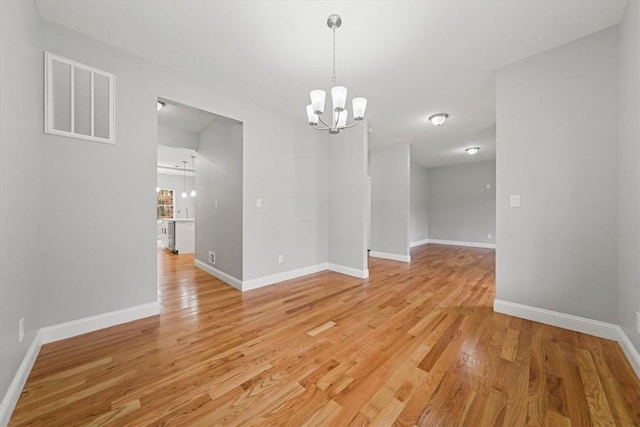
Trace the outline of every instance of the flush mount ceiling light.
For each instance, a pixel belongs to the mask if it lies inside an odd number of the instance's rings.
[[[478,147],[468,147],[470,148],[466,148],[465,150],[469,155],[473,155],[479,152],[480,148]]]
[[[447,113],[439,113],[431,116],[427,119],[435,126],[439,126],[443,125],[449,116]]]
[[[165,103],[160,101],[157,101],[157,111],[160,111],[165,105]]]
[[[333,31],[333,67],[331,97],[332,97],[332,112],[329,124],[321,116],[324,112],[326,93],[324,90],[312,90],[310,93],[311,103],[306,107],[309,125],[315,128],[314,129],[323,131],[328,130],[330,134],[338,134],[341,130],[355,126],[364,118],[367,102],[367,98],[354,98],[352,101],[354,122],[350,124],[346,124],[347,120],[348,112],[345,108],[347,97],[347,88],[342,86],[336,86],[335,36],[336,29],[340,27],[342,23],[341,17],[337,14],[333,14],[328,17],[327,22],[328,27]],[[319,121],[324,126],[318,126]]]

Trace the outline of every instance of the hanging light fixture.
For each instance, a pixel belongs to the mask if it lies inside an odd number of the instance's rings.
[[[367,102],[367,98],[354,98],[352,101],[354,123],[347,124],[348,110],[345,109],[347,98],[347,88],[342,86],[336,86],[335,36],[336,29],[340,27],[342,23],[341,17],[337,14],[333,14],[328,17],[327,22],[328,27],[333,31],[333,67],[331,97],[332,97],[332,112],[329,124],[321,116],[324,112],[326,93],[324,90],[312,90],[310,93],[311,103],[306,107],[309,125],[318,130],[328,130],[330,134],[337,134],[343,129],[349,128],[355,126],[364,118]],[[324,126],[318,126],[319,121]]]
[[[191,156],[192,160],[192,168],[194,175],[194,186],[190,194],[191,197],[195,197],[196,196],[195,183],[195,155],[193,155]]]
[[[183,191],[181,195],[182,198],[187,198],[186,185],[186,165],[187,161],[185,160],[183,160]]]

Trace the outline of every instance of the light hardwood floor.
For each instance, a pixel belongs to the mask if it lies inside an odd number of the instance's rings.
[[[640,425],[640,383],[617,343],[492,312],[494,293],[494,250],[430,245],[413,249],[411,264],[370,258],[370,280],[359,280],[328,271],[242,294],[194,267],[192,255],[173,255],[159,250],[161,315],[46,345],[42,349],[11,420],[11,426],[136,425],[206,426],[211,425],[273,426],[334,425],[528,426]]]

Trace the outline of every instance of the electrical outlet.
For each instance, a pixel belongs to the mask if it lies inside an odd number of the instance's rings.
[[[24,338],[24,318],[21,318],[19,322],[19,342],[22,342]]]
[[[218,207],[218,200],[215,200],[214,204],[214,208],[217,209]]]
[[[262,208],[263,204],[262,200],[261,198],[257,198],[256,201],[256,207],[258,208]]]
[[[640,312],[636,312],[636,330],[640,335]]]
[[[211,251],[209,251],[209,261],[210,263],[215,265],[216,263],[216,256],[215,252]]]
[[[510,194],[510,207],[520,207],[520,195],[516,194],[512,194],[511,196]]]
[[[279,254],[278,257],[278,263],[280,264],[284,263],[284,256],[283,254]]]
[[[422,233],[420,232],[418,232],[418,237],[422,237]]]

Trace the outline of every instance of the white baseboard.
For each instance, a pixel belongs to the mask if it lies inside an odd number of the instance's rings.
[[[243,290],[242,285],[242,281],[236,278],[203,262],[196,259],[194,262],[195,266],[217,278],[235,288],[241,291]]]
[[[635,371],[637,376],[640,378],[640,354],[634,346],[624,331],[621,327],[617,325],[619,332],[619,339],[617,340],[623,350],[629,361]]]
[[[491,248],[495,249],[497,244],[493,243],[470,242],[458,241],[443,240],[433,239],[428,239],[428,243],[437,244],[449,245],[460,246],[470,247],[487,248]]]
[[[21,363],[0,404],[0,426],[7,426],[26,382],[40,350],[42,343],[42,338],[41,331],[38,331],[27,351]]]
[[[613,340],[617,340],[619,336],[618,325],[582,317],[516,303],[496,299],[494,302],[494,311],[534,321],[599,337]]]
[[[364,279],[369,277],[369,269],[361,270],[336,264],[328,263],[327,268],[328,270],[351,276],[359,278]]]
[[[406,255],[402,255],[390,253],[375,251],[371,250],[370,252],[369,250],[369,256],[379,258],[387,259],[397,261],[405,262],[409,263],[411,261],[411,257]]]
[[[410,243],[410,248],[411,248],[423,245],[429,243],[429,239],[424,239],[422,240],[421,240],[413,242]]]
[[[159,302],[155,302],[144,304],[101,314],[80,319],[42,328],[41,331],[42,344],[45,344],[105,328],[159,314],[160,310]]]
[[[327,263],[323,263],[294,270],[292,270],[283,272],[250,280],[242,281],[242,291],[246,291],[266,286],[288,280],[327,270]]]
[[[328,270],[355,277],[362,278],[368,278],[369,274],[369,270],[359,270],[354,268],[328,263],[323,263],[262,277],[243,281],[210,266],[198,260],[194,260],[194,265],[199,268],[242,292],[266,286],[306,275]]]
[[[496,299],[494,302],[494,311],[501,313],[571,330],[611,340],[617,341],[620,345],[637,375],[640,377],[640,355],[631,342],[625,333],[619,325],[549,310]]]

